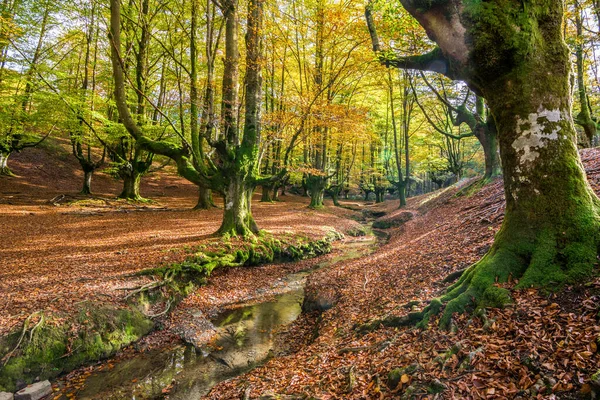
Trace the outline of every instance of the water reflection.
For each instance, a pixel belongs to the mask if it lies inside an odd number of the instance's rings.
[[[244,373],[267,360],[278,351],[275,340],[278,330],[294,321],[301,312],[301,305],[303,298],[305,279],[309,272],[302,272],[295,274],[291,274],[278,284],[286,286],[286,293],[277,296],[272,301],[244,307],[225,312],[212,321],[217,331],[216,341],[200,349],[183,345],[170,349],[159,349],[137,355],[133,358],[119,362],[110,370],[99,371],[87,378],[85,385],[77,394],[77,399],[110,400],[133,399],[153,399],[164,398],[167,392],[169,399],[186,400],[198,399],[208,393],[213,386],[222,381]],[[373,252],[377,245],[378,240],[371,235],[345,242],[340,246],[341,254],[319,265],[318,268],[361,257]]]
[[[273,301],[240,308],[225,313],[215,319],[214,324],[217,328],[217,340],[205,348],[197,349],[190,346],[180,346],[168,351],[164,349],[149,352],[121,362],[109,371],[101,371],[89,377],[85,386],[76,396],[82,399],[150,399],[164,397],[163,389],[173,387],[169,395],[169,399],[196,399],[204,395],[218,382],[243,373],[268,359],[274,351],[274,341],[277,329],[294,321],[300,313],[303,294],[302,288],[279,296]]]

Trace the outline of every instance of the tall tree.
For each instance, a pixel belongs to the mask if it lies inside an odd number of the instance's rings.
[[[263,0],[251,0],[248,4],[248,14],[246,38],[246,73],[244,79],[245,96],[244,101],[245,116],[243,130],[239,129],[238,117],[239,109],[239,43],[238,39],[239,19],[239,6],[237,0],[228,0],[216,2],[225,18],[225,50],[222,92],[221,122],[222,127],[221,134],[215,139],[204,137],[214,149],[214,160],[206,158],[206,163],[198,162],[204,158],[198,152],[200,147],[189,143],[181,133],[182,145],[162,140],[153,140],[147,137],[132,116],[126,101],[124,62],[121,52],[121,12],[119,0],[111,0],[111,17],[110,32],[115,98],[121,120],[128,131],[145,150],[172,158],[176,163],[180,174],[196,184],[205,186],[222,194],[224,198],[224,211],[222,224],[218,232],[224,235],[251,235],[259,231],[251,212],[251,198],[254,188],[269,177],[263,178],[258,175],[256,165],[260,140],[260,116],[262,96],[262,34]]]
[[[562,283],[574,281],[590,275],[594,271],[600,238],[599,201],[589,186],[577,152],[576,135],[571,114],[570,58],[563,36],[563,2],[559,0],[498,0],[483,2],[448,0],[429,2],[401,0],[403,7],[420,23],[437,46],[427,54],[403,56],[381,52],[370,8],[366,13],[374,48],[384,62],[391,66],[434,71],[466,82],[470,88],[487,100],[498,129],[506,199],[505,219],[492,247],[482,260],[467,270],[456,284],[450,287],[447,293],[430,304],[421,316],[426,323],[430,315],[444,309],[441,324],[448,326],[454,312],[461,312],[472,306],[500,306],[511,300],[508,291],[495,286],[495,282],[505,282],[511,277],[519,279],[518,287],[549,285],[556,287]]]
[[[584,45],[582,11],[579,1],[575,0],[574,4],[575,22],[576,31],[575,44],[577,88],[580,110],[574,121],[584,129],[584,138],[583,143],[584,147],[591,147],[594,138],[598,133],[598,124],[592,117],[592,113],[587,92],[586,73],[584,58]]]

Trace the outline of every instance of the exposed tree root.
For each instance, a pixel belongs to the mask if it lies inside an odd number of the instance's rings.
[[[559,289],[565,284],[588,278],[594,273],[599,240],[598,219],[594,213],[580,218],[577,230],[557,229],[552,226],[536,230],[528,236],[517,232],[528,232],[518,222],[514,225],[505,225],[497,235],[495,244],[481,260],[464,271],[457,282],[450,286],[442,296],[432,300],[423,310],[400,317],[394,316],[372,321],[356,328],[361,334],[374,330],[381,326],[392,327],[415,325],[420,328],[426,328],[432,317],[440,315],[439,324],[442,329],[449,329],[452,325],[452,316],[456,313],[471,312],[491,307],[502,307],[512,302],[510,291],[498,283],[515,282],[515,289],[534,287],[545,287],[549,289]],[[444,281],[455,278],[458,272],[447,277]]]
[[[28,316],[23,323],[23,328],[21,332],[20,336],[14,348],[4,357],[3,362],[3,366],[7,365],[11,358],[20,347],[28,331],[29,333],[29,341],[31,342],[34,333],[36,329],[37,329],[44,323],[45,319],[43,313],[41,316],[39,321],[29,330],[29,324],[32,318],[40,313],[40,311],[36,311]]]

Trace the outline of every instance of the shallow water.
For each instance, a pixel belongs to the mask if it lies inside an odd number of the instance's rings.
[[[201,349],[183,345],[172,348],[153,350],[115,364],[113,368],[96,372],[88,377],[83,388],[77,394],[77,399],[146,399],[163,398],[167,391],[169,399],[197,399],[208,393],[213,386],[222,381],[242,374],[263,363],[279,351],[275,340],[279,332],[299,316],[304,295],[304,285],[309,272],[301,272],[287,276],[281,283],[289,290],[270,301],[246,306],[227,311],[216,317],[212,322],[217,332],[216,340]],[[349,241],[340,245],[341,254],[326,262],[319,264],[317,268],[365,256],[373,251],[377,242],[376,238],[371,236]]]

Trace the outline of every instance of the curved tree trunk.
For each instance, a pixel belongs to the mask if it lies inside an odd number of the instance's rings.
[[[7,164],[10,153],[6,153],[0,152],[0,176],[14,176],[14,175],[10,169]]]
[[[574,121],[584,129],[584,136],[581,141],[582,147],[592,147],[594,138],[597,133],[597,126],[592,117],[588,103],[588,99],[585,78],[586,71],[584,65],[583,40],[583,26],[579,2],[575,1],[575,17],[577,38],[575,46],[576,62],[577,88],[580,106],[580,110]]]
[[[495,282],[506,282],[510,277],[520,279],[517,287],[546,286],[558,288],[564,283],[580,281],[594,272],[600,240],[600,202],[588,184],[577,150],[576,135],[571,114],[570,59],[563,35],[563,2],[559,0],[527,0],[516,2],[487,1],[483,2],[447,1],[416,5],[412,0],[401,0],[402,4],[423,26],[439,48],[425,57],[399,57],[392,61],[396,66],[438,71],[454,79],[463,79],[487,100],[497,126],[506,200],[505,219],[492,247],[482,260],[469,268],[444,296],[431,302],[422,315],[424,326],[432,314],[444,310],[440,324],[448,327],[453,313],[479,306],[500,306],[510,301],[509,291],[496,286]],[[369,9],[366,13],[375,50],[380,50]]]
[[[440,301],[448,301],[442,322],[447,325],[452,312],[462,311],[469,306],[472,298],[479,299],[479,305],[500,306],[511,299],[506,291],[493,285],[496,281],[507,281],[511,276],[520,279],[518,287],[545,286],[556,286],[562,283],[578,281],[592,274],[600,241],[600,227],[598,211],[599,201],[589,186],[576,147],[576,135],[570,114],[571,106],[570,88],[567,70],[567,55],[565,51],[544,60],[542,65],[530,66],[527,70],[536,72],[511,74],[509,79],[501,80],[486,93],[499,130],[506,199],[505,219],[491,249],[483,259],[468,270]]]
[[[498,135],[495,124],[492,122],[487,122],[486,131],[483,135],[476,135],[480,143],[481,143],[484,154],[485,168],[484,180],[492,179],[501,175],[502,174],[498,140]]]

